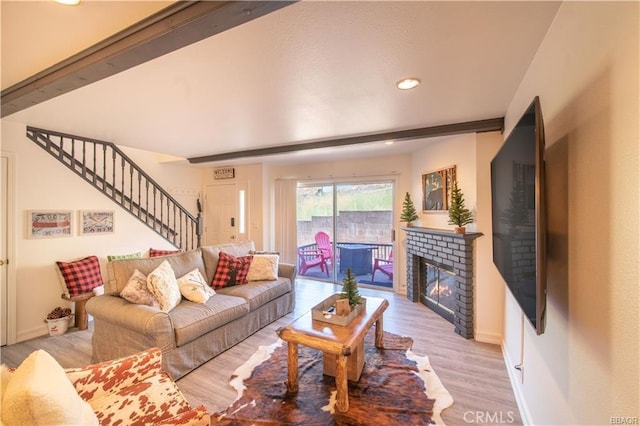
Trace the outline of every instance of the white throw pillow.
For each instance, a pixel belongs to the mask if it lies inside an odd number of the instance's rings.
[[[197,268],[193,270],[177,280],[180,291],[183,296],[190,301],[197,303],[205,303],[211,296],[215,294],[215,291],[207,284],[205,279]]]
[[[147,286],[147,277],[142,273],[136,269],[119,295],[131,303],[142,304],[157,308],[160,308],[160,304],[154,294],[150,292]]]
[[[7,385],[2,401],[2,421],[5,426],[20,425],[53,424],[66,425],[99,425],[98,420],[90,405],[79,396],[63,369],[52,356],[42,350],[37,350],[29,355],[15,371]]]
[[[169,263],[165,260],[153,271],[147,276],[147,288],[157,299],[160,304],[160,309],[164,312],[169,312],[180,303],[182,296],[174,272]]]
[[[277,279],[279,256],[274,254],[253,254],[253,260],[250,266],[247,277],[247,281],[273,280]]]

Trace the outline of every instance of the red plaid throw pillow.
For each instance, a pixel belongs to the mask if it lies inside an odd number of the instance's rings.
[[[183,251],[181,250],[163,250],[150,248],[149,251],[149,257],[158,257],[163,256],[180,253]]]
[[[212,287],[215,289],[230,286],[245,284],[247,283],[247,276],[253,257],[251,255],[240,257],[235,257],[224,252],[220,252],[218,265],[212,281]]]
[[[70,296],[71,297],[90,292],[95,288],[103,285],[99,262],[97,256],[90,256],[80,260],[72,262],[56,262],[64,280]]]

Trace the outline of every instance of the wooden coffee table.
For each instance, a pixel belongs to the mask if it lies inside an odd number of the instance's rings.
[[[375,338],[375,346],[379,348],[383,347],[383,313],[389,305],[387,299],[372,297],[366,297],[366,310],[345,327],[325,322],[313,320],[310,311],[286,326],[277,330],[279,337],[288,343],[288,373],[287,390],[291,393],[298,393],[298,344],[321,350],[324,354],[324,374],[335,375],[337,392],[336,399],[336,407],[338,411],[345,412],[349,410],[348,391],[348,379],[358,380],[364,364],[364,337],[373,324],[376,323]]]

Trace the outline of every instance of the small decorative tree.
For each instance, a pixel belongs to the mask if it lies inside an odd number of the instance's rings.
[[[465,207],[464,197],[461,190],[458,187],[457,182],[455,179],[453,182],[452,197],[451,204],[448,211],[449,217],[449,224],[458,226],[455,231],[457,233],[465,233],[465,225],[472,223],[473,219],[471,211]]]
[[[403,209],[400,217],[401,221],[406,222],[407,227],[413,226],[412,222],[418,219],[418,215],[410,196],[409,192],[406,192],[405,197],[403,203]]]
[[[352,273],[351,268],[347,268],[347,271],[344,279],[343,280],[343,286],[342,290],[340,294],[340,299],[349,299],[349,304],[353,307],[360,303],[361,299],[358,289],[357,285],[357,281],[354,274]]]

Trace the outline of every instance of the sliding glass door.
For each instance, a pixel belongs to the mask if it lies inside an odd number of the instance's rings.
[[[392,255],[393,233],[393,181],[370,182],[298,183],[297,195],[298,272],[301,276],[319,280],[341,283],[348,271],[354,274],[360,285],[393,288],[393,264]]]

